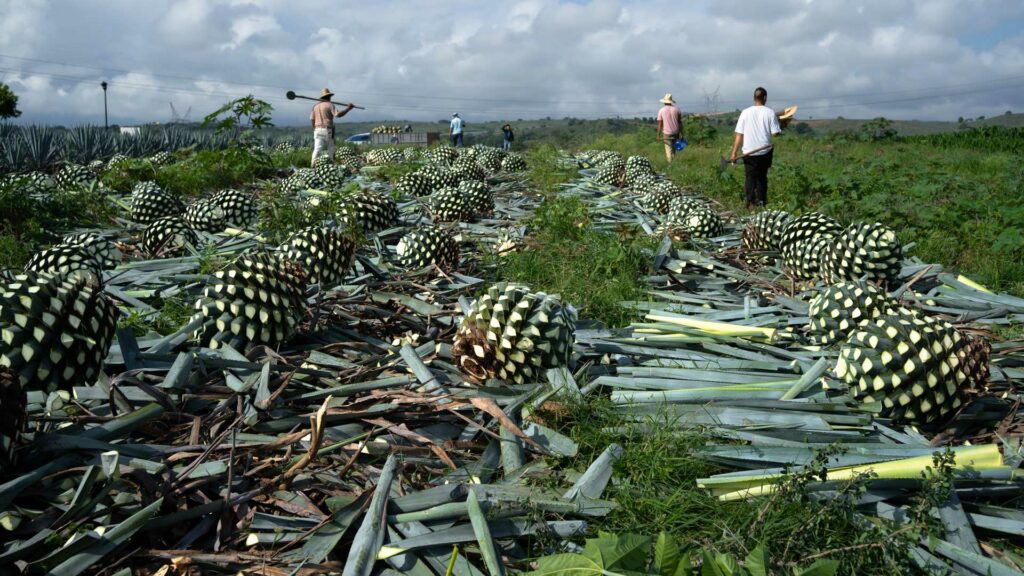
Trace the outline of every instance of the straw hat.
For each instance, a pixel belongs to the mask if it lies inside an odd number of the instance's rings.
[[[783,112],[778,114],[778,119],[781,127],[785,128],[794,117],[796,112],[798,108],[797,106],[792,106],[786,108]]]
[[[671,93],[666,93],[664,97],[660,100],[661,103],[666,104],[673,104],[675,103],[673,97]]]
[[[329,97],[333,96],[335,94],[332,92],[327,88],[323,88],[320,94],[320,98]]]
[[[457,113],[453,113],[452,116],[454,118],[459,116],[459,114]]]
[[[799,106],[792,106],[786,108],[782,113],[778,114],[778,118],[781,120],[791,119],[795,114]]]

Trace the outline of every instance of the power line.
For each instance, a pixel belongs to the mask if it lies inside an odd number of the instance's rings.
[[[900,94],[925,91],[929,94],[900,98],[844,103],[802,104],[801,108],[805,110],[828,110],[932,100],[1019,88],[1024,87],[1024,83],[997,85],[988,81],[983,87],[942,93],[937,87],[921,88],[874,93],[869,95]],[[111,86],[122,86],[135,89],[198,95],[206,97],[217,97],[234,98],[238,94],[209,89],[176,87],[128,81],[110,83]],[[627,112],[616,108],[614,104],[606,100],[599,103],[605,105],[603,110],[584,113],[574,112],[571,117],[581,118],[634,117],[645,117],[650,115],[650,110]],[[552,113],[551,109],[535,110],[525,109],[516,104],[517,100],[478,99],[465,98],[470,101],[494,102],[503,104],[507,107],[488,108],[487,112],[491,114],[512,115]],[[89,84],[95,82],[95,78],[84,78],[80,76],[0,67],[0,72],[47,77],[77,84]],[[380,103],[372,107],[377,110],[430,113],[450,111],[450,107]],[[180,79],[251,87],[260,85],[249,85],[236,82],[162,75],[152,75]],[[832,97],[796,98],[801,101],[816,100],[843,99],[851,96],[836,96]],[[278,96],[261,96],[264,100],[277,102],[291,102]],[[978,81],[947,85],[946,88],[961,86],[979,86]],[[1024,76],[1011,76],[1000,80],[1024,79]],[[632,106],[633,102],[619,102],[622,107]],[[571,101],[550,101],[563,106]],[[53,61],[41,61],[46,63],[61,64]]]
[[[414,98],[418,100],[440,100],[454,102],[478,102],[511,105],[535,104],[542,105],[579,105],[608,104],[607,100],[558,100],[472,97],[443,95],[428,95],[418,94],[414,96],[398,93],[370,91],[342,91],[338,95],[379,96],[402,99]],[[1024,75],[1015,75],[975,81],[897,90],[796,97],[804,102],[826,101],[905,94],[925,91],[933,94],[922,95],[921,99],[930,98],[936,91],[975,86],[983,86],[995,88],[993,84],[1024,79]],[[254,87],[278,90],[288,90],[284,86],[155,73],[141,72],[149,76],[195,82],[210,82],[248,87]],[[121,69],[91,66],[43,59],[0,54],[0,58],[4,58],[69,67],[124,74],[131,74],[140,72]],[[428,107],[404,106],[393,105],[387,108],[413,110],[428,110]],[[719,105],[744,104],[750,101],[745,99],[719,101]],[[640,101],[624,103],[642,105]],[[821,108],[807,104],[808,108]],[[434,107],[439,111],[444,109]]]

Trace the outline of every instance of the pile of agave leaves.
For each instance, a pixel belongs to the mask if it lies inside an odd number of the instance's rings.
[[[608,514],[616,504],[602,498],[623,448],[612,444],[584,470],[565,470],[559,461],[577,455],[576,443],[532,416],[545,402],[567,396],[607,395],[641,425],[669,412],[672,425],[714,438],[700,455],[738,470],[700,483],[723,498],[755,498],[767,493],[784,468],[808,464],[820,450],[829,449],[832,476],[809,486],[815,498],[830,498],[855,467],[872,468],[874,476],[857,498],[865,522],[876,516],[899,522],[937,448],[953,445],[955,489],[937,512],[947,537],[922,543],[912,554],[924,569],[943,567],[965,574],[1016,574],[1011,558],[995,558],[984,538],[1021,539],[1024,513],[1012,505],[1024,489],[1019,474],[1024,419],[1017,411],[1024,368],[1021,343],[993,342],[990,385],[942,431],[922,433],[861,412],[832,373],[836,351],[810,348],[790,338],[807,324],[807,294],[795,287],[773,260],[747,260],[738,247],[742,222],[731,222],[723,236],[705,241],[663,242],[653,257],[647,300],[621,304],[637,311],[637,325],[614,331],[588,323],[578,324],[572,366],[548,371],[544,381],[519,385],[469,382],[454,363],[450,347],[461,318],[492,276],[481,254],[507,250],[528,232],[523,223],[543,201],[529,190],[525,174],[491,175],[496,212],[487,218],[455,224],[464,243],[458,272],[408,271],[395,266],[394,244],[408,229],[428,219],[415,197],[399,197],[400,223],[368,238],[342,285],[311,289],[304,328],[279,349],[204,349],[191,342],[195,321],[170,335],[119,333],[99,380],[66,393],[29,393],[29,422],[15,470],[0,480],[0,565],[12,573],[55,574],[355,574],[478,575],[532,568],[530,554],[571,550],[588,531],[587,519]],[[105,274],[105,290],[124,307],[150,315],[155,297],[198,296],[209,257],[229,259],[261,245],[257,236],[204,236],[211,247],[182,258],[128,261]],[[909,259],[901,272],[906,286],[928,294],[951,319],[983,331],[987,325],[1024,321],[1024,299],[991,293],[932,265]],[[596,184],[590,170],[559,192],[585,201],[599,228],[635,227],[654,235],[658,218],[639,207],[632,191]],[[393,192],[365,170],[353,178],[358,187]]]

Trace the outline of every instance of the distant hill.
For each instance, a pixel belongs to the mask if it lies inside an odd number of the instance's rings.
[[[465,120],[467,139],[473,143],[500,145],[501,139],[500,126],[509,121],[518,139],[525,140],[543,139],[561,145],[567,145],[586,140],[601,134],[617,134],[634,131],[639,128],[654,130],[654,118],[613,118],[599,119],[553,118],[529,120],[518,120],[476,121],[468,115]],[[957,122],[901,120],[892,120],[892,126],[902,136],[935,134],[985,126],[1024,127],[1024,114],[1001,114],[992,118],[966,120],[962,123]],[[337,123],[337,134],[340,139],[359,133],[368,132],[379,125],[400,126],[410,124],[414,132],[439,132],[443,139],[447,134],[449,119],[440,119],[434,122],[380,121],[360,122],[344,121]],[[858,132],[868,119],[849,119],[845,118],[817,119],[802,118],[799,112],[788,130],[794,130],[801,123],[818,135],[845,131]],[[721,131],[730,131],[735,124],[739,112],[734,111],[707,117]],[[301,131],[308,128],[288,127],[282,129]]]

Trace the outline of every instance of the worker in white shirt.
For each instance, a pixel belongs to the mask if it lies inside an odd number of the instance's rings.
[[[762,86],[754,90],[754,105],[742,110],[735,129],[735,139],[730,158],[730,162],[736,162],[742,145],[743,162],[745,170],[745,194],[747,207],[764,206],[767,202],[767,173],[773,162],[773,152],[772,137],[781,135],[781,128],[775,111],[766,106],[767,92]]]

